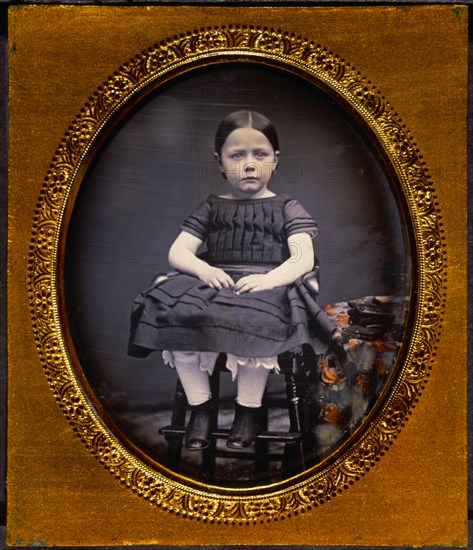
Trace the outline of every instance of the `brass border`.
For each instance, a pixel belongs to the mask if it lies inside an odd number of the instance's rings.
[[[432,366],[444,308],[446,260],[439,203],[422,158],[410,134],[381,93],[351,65],[318,44],[292,34],[265,28],[235,25],[208,28],[180,35],[161,42],[125,63],[91,96],[62,139],[43,184],[34,219],[28,268],[29,295],[35,338],[43,366],[56,399],[77,434],[98,460],[123,484],[150,502],[178,515],[216,523],[246,524],[281,519],[302,513],[329,501],[364,475],[388,449],[411,413]],[[237,490],[200,484],[152,467],[132,454],[108,428],[89,400],[75,371],[64,325],[60,280],[64,259],[64,227],[76,193],[97,144],[104,139],[122,109],[131,108],[151,86],[160,84],[197,67],[228,60],[244,62],[255,62],[277,66],[314,82],[336,96],[369,130],[399,185],[398,191],[405,203],[405,215],[413,235],[413,254],[418,270],[410,302],[416,304],[411,317],[409,342],[405,336],[403,360],[397,367],[382,407],[357,434],[356,440],[312,470],[285,482],[252,489]]]

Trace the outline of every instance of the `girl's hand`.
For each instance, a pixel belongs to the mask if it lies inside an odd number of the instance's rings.
[[[241,278],[235,284],[233,288],[235,294],[239,294],[247,292],[252,292],[272,289],[276,286],[273,282],[269,274],[253,274]]]
[[[234,282],[232,278],[222,269],[211,266],[203,262],[203,265],[200,266],[197,273],[198,278],[203,282],[209,286],[218,290],[222,289],[223,287],[230,288],[234,286]]]

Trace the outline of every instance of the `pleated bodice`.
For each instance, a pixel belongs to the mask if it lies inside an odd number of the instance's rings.
[[[205,259],[212,264],[268,264],[279,265],[290,256],[286,239],[292,234],[303,231],[315,236],[317,229],[315,222],[299,203],[288,195],[282,195],[257,199],[233,200],[211,195],[182,224],[181,229],[191,233],[201,239],[205,244]]]

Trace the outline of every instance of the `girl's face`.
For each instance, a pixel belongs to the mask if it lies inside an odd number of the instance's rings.
[[[255,198],[264,197],[267,193],[267,187],[278,161],[279,151],[275,151],[269,141],[263,133],[252,128],[240,128],[233,131],[226,140],[219,155],[215,154],[221,171],[225,176],[231,187],[230,197],[238,199],[245,198]]]

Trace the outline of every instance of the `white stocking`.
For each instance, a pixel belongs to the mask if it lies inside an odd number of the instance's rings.
[[[260,407],[267,380],[270,370],[263,367],[257,367],[246,365],[238,365],[237,382],[237,396],[236,400],[238,404],[248,407]]]
[[[199,405],[209,400],[212,396],[210,387],[209,372],[200,370],[200,358],[198,352],[182,352],[172,351],[173,362],[185,392],[189,405],[194,406]]]

